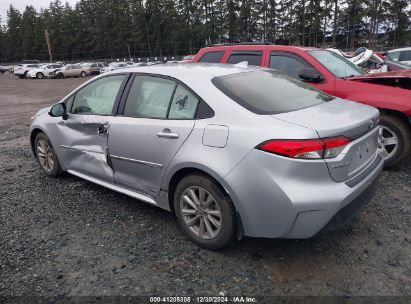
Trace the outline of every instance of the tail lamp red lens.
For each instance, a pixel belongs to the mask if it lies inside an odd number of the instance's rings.
[[[347,137],[336,137],[334,138],[303,140],[272,140],[265,142],[259,146],[257,148],[263,151],[288,157],[292,158],[309,159],[315,159],[332,158],[338,156],[350,141]]]

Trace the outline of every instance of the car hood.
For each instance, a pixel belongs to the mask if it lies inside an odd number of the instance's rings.
[[[35,114],[31,117],[33,120],[36,116],[37,117],[45,113],[48,113],[50,110],[52,106],[48,106],[50,107],[43,108],[41,109]]]
[[[393,71],[381,73],[377,73],[359,76],[357,76],[349,78],[349,80],[358,80],[373,79],[380,78],[378,79],[387,78],[411,78],[411,70],[395,70],[397,71]]]
[[[398,70],[382,73],[378,73],[348,78],[349,81],[353,81],[369,83],[379,85],[395,87],[411,90],[411,70]]]

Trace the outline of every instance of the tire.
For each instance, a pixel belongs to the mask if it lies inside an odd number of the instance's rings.
[[[36,75],[36,78],[39,79],[43,79],[44,78],[44,74],[40,72],[39,71]]]
[[[60,79],[64,79],[64,74],[62,73],[58,73],[56,76],[56,78]]]
[[[26,77],[22,75],[18,75],[18,76],[20,79],[24,79]]]
[[[60,165],[56,154],[47,136],[43,133],[39,133],[35,139],[34,150],[36,158],[41,168],[45,174],[52,177],[56,177],[62,173],[62,170]],[[52,164],[50,160],[50,159],[52,159]]]
[[[179,182],[175,190],[173,199],[174,209],[180,229],[181,228],[191,241],[204,248],[216,250],[224,247],[231,243],[235,238],[236,230],[235,209],[228,195],[224,193],[218,184],[213,180],[205,175],[193,174],[185,177]],[[208,207],[203,206],[199,207],[192,195],[192,190],[199,201],[210,203]],[[183,197],[187,197],[197,206],[197,210]],[[196,223],[190,227],[189,222]],[[220,224],[219,228],[215,223]],[[199,195],[202,190],[203,195]],[[210,232],[209,226],[213,232]],[[182,210],[185,210],[184,215]]]
[[[380,144],[381,150],[385,156],[385,161],[384,168],[387,169],[394,168],[400,166],[404,160],[405,160],[410,156],[411,150],[411,133],[410,126],[401,119],[394,116],[388,115],[382,115],[381,118],[382,130],[379,135],[383,136]],[[388,140],[396,137],[397,141],[396,148],[394,144],[392,145],[387,144],[393,141]]]
[[[80,74],[80,77],[85,77],[86,76],[86,72],[82,71]]]

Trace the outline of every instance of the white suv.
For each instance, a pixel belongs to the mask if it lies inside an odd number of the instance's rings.
[[[19,64],[14,67],[14,75],[20,77],[21,79],[25,78],[27,73],[31,70],[40,68],[43,65],[39,64]]]

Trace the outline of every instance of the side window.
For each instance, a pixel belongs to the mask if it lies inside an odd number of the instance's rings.
[[[218,52],[209,52],[205,54],[200,58],[199,62],[214,63],[220,63],[221,60],[224,54],[224,52],[222,51]]]
[[[173,98],[170,108],[168,118],[171,119],[193,119],[195,115],[199,99],[191,93],[191,92],[181,85],[178,85]]]
[[[397,61],[399,60],[400,52],[398,51],[396,52],[391,52],[387,54],[387,57],[393,61]]]
[[[279,72],[300,80],[302,79],[298,76],[303,68],[306,68],[310,66],[300,61],[295,58],[283,55],[271,55],[270,58],[270,68],[275,69]]]
[[[227,63],[231,64],[235,64],[240,62],[247,61],[249,66],[250,65],[261,66],[262,54],[262,52],[235,52],[230,55],[230,56]]]
[[[89,84],[85,87],[81,89],[76,93],[72,108],[71,113],[78,114],[110,115],[112,111],[119,89],[124,79],[125,75],[116,75],[114,76],[110,76],[99,79]]]
[[[400,55],[399,56],[399,60],[402,61],[411,61],[411,50],[406,50],[408,51],[401,51]]]
[[[125,116],[149,118],[155,118],[164,119],[166,118],[169,105],[176,86],[175,82],[164,78],[144,76],[136,76],[132,85],[125,105],[124,114]]]

